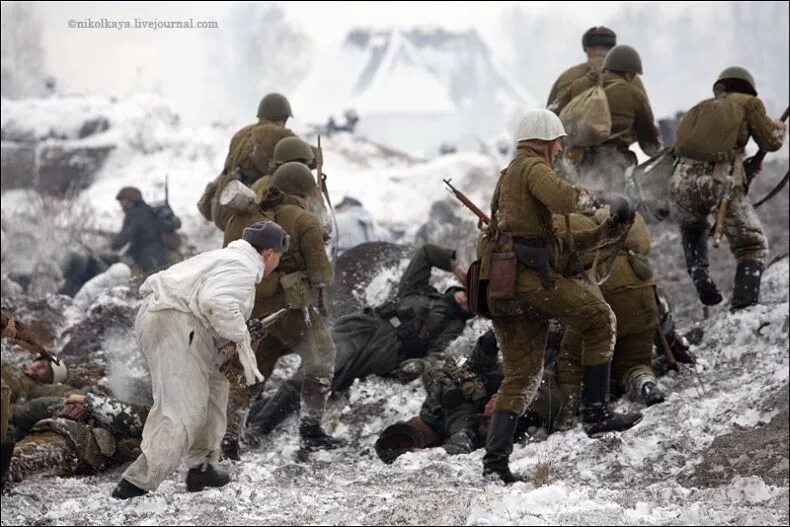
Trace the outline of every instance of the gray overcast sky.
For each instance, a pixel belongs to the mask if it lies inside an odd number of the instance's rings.
[[[189,122],[198,123],[207,104],[201,84],[218,78],[220,68],[210,62],[211,54],[205,52],[221,37],[241,28],[234,28],[225,18],[234,5],[230,2],[111,2],[34,2],[41,19],[48,69],[57,79],[60,91],[68,92],[122,95],[143,91],[156,91],[171,99],[174,107]],[[317,54],[343,38],[351,27],[360,26],[379,28],[388,27],[439,26],[452,30],[476,29],[489,45],[500,62],[508,62],[512,57],[512,41],[505,38],[502,27],[505,10],[517,2],[280,2],[288,22],[308,35],[316,46]],[[557,32],[568,31],[568,38],[578,43],[580,28],[602,23],[629,2],[520,2],[525,13],[551,13]],[[178,20],[187,19],[217,21],[219,29],[71,29],[68,21],[102,20],[127,21],[134,24],[135,20]],[[663,17],[670,19],[691,5],[684,2],[658,2]],[[540,101],[545,94],[532,94]],[[557,72],[566,64],[557,64]]]
[[[43,24],[45,44],[50,71],[58,78],[64,89],[75,91],[118,92],[140,89],[153,89],[168,82],[165,78],[176,60],[182,66],[205,68],[202,41],[217,31],[233,31],[232,27],[223,26],[222,19],[230,8],[231,2],[204,3],[168,2],[36,2]],[[320,50],[343,38],[350,27],[362,25],[378,27],[440,25],[448,29],[466,29],[474,27],[499,54],[507,54],[507,47],[499,36],[503,9],[516,2],[281,2],[288,21],[308,34]],[[83,21],[89,18],[95,20],[106,18],[110,20],[158,19],[162,20],[188,18],[219,21],[220,29],[188,30],[153,30],[69,29],[69,20]],[[620,2],[530,2],[525,4],[529,10],[558,12],[558,20],[604,18],[616,8]],[[671,11],[675,2],[667,2],[665,8]]]

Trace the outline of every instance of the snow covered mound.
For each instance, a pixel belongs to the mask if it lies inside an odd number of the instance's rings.
[[[331,398],[325,422],[329,431],[348,440],[351,445],[337,451],[319,453],[308,463],[296,462],[297,438],[295,417],[289,419],[259,445],[243,451],[243,463],[225,463],[235,480],[225,488],[190,494],[183,483],[185,468],[165,481],[156,493],[125,503],[108,497],[122,470],[92,477],[30,480],[16,486],[3,498],[2,524],[274,524],[446,524],[491,525],[558,524],[643,525],[786,525],[788,517],[788,322],[788,259],[771,266],[765,274],[763,303],[735,314],[723,311],[705,323],[705,340],[694,350],[701,359],[696,370],[686,369],[659,380],[669,397],[666,403],[643,410],[646,418],[632,430],[593,441],[578,427],[545,440],[515,446],[512,467],[527,479],[510,487],[481,478],[481,452],[451,457],[440,448],[405,454],[392,465],[383,465],[372,451],[376,436],[386,425],[416,415],[424,394],[419,381],[403,386],[391,379],[371,378],[356,382],[347,393]],[[487,323],[477,320],[453,346],[455,352],[467,351]],[[622,408],[638,408],[634,402],[617,403]],[[286,370],[293,370],[293,361],[286,361]],[[283,377],[281,367],[272,380]],[[385,287],[371,293],[387,293]]]
[[[509,73],[496,64],[489,49],[475,31],[451,32],[437,28],[406,30],[401,29],[381,30],[357,29],[350,32],[342,44],[328,51],[299,86],[293,97],[295,111],[300,120],[323,123],[331,115],[337,115],[352,107],[360,116],[358,131],[374,140],[416,153],[435,154],[437,147],[444,142],[456,143],[463,148],[477,148],[477,137],[484,138],[507,131],[514,115],[535,106],[535,102]]]

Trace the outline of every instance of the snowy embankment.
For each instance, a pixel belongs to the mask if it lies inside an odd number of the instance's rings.
[[[424,394],[418,380],[404,387],[392,380],[370,378],[354,384],[348,393],[331,399],[326,420],[328,429],[351,443],[340,451],[318,453],[310,463],[296,462],[297,434],[293,416],[258,446],[244,451],[242,463],[222,463],[233,472],[234,481],[225,488],[192,495],[185,490],[183,469],[169,478],[155,493],[126,504],[108,497],[121,471],[93,477],[31,480],[18,485],[3,499],[2,520],[3,525],[39,523],[120,524],[399,524],[552,524],[661,525],[786,524],[788,511],[788,260],[773,265],[765,274],[763,303],[733,315],[723,309],[704,324],[705,338],[694,350],[701,359],[696,371],[688,368],[660,380],[661,387],[670,394],[666,403],[643,410],[646,418],[631,431],[592,441],[579,427],[538,442],[515,446],[512,468],[526,476],[526,481],[507,487],[480,477],[482,451],[451,457],[439,448],[404,455],[392,465],[384,465],[372,451],[377,433],[387,424],[416,415]],[[453,347],[458,354],[467,350],[486,323],[477,321]],[[636,409],[637,404],[623,401],[622,405]]]
[[[48,274],[53,262],[63,258],[66,251],[85,244],[99,250],[106,249],[107,240],[83,233],[88,230],[118,232],[124,216],[114,197],[122,186],[137,186],[147,202],[164,200],[165,177],[169,182],[169,203],[182,220],[182,232],[194,253],[216,248],[221,244],[221,232],[200,216],[196,205],[206,185],[221,171],[233,131],[249,122],[190,129],[180,126],[178,118],[159,97],[139,95],[122,100],[104,97],[61,97],[2,102],[3,167],[16,177],[4,177],[2,201],[4,272],[29,272],[42,260],[40,274]],[[427,163],[391,149],[345,133],[322,138],[324,169],[333,201],[339,202],[345,194],[360,199],[382,225],[410,225],[414,230],[427,219],[431,202],[448,197],[441,180],[449,178],[482,201],[501,167],[492,156],[473,153],[448,155]],[[84,175],[87,188],[63,201],[62,196],[42,197],[31,189],[50,189],[40,172],[40,163],[22,155],[32,150],[39,159],[52,149],[72,155],[65,163],[81,163],[95,152],[101,153],[91,166],[96,172]],[[314,136],[302,135],[305,140],[314,144]]]

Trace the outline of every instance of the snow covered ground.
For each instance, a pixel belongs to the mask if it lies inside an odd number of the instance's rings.
[[[481,478],[481,452],[451,457],[439,448],[404,455],[392,465],[385,465],[375,457],[372,447],[377,434],[385,425],[416,414],[424,394],[418,380],[404,387],[394,381],[372,378],[356,383],[348,393],[330,401],[328,429],[351,442],[341,451],[317,453],[311,463],[296,462],[297,437],[295,419],[287,421],[258,447],[244,452],[242,463],[223,462],[232,472],[235,480],[225,488],[192,495],[185,490],[183,469],[165,482],[156,493],[125,503],[108,497],[121,471],[92,477],[31,480],[18,485],[2,501],[2,524],[137,524],[148,525],[233,524],[401,524],[538,525],[542,524],[669,525],[787,524],[788,516],[787,386],[788,382],[788,260],[784,260],[771,267],[765,276],[763,304],[734,315],[724,312],[705,324],[706,338],[695,351],[701,358],[697,373],[688,368],[659,381],[670,395],[666,403],[644,410],[645,419],[631,431],[590,440],[579,427],[550,436],[546,441],[516,445],[511,465],[528,480],[509,487]],[[717,453],[715,440],[733,433],[748,434],[733,452],[764,452],[745,461],[731,456],[714,467],[707,461]],[[483,324],[477,324],[460,340],[468,346]],[[769,441],[772,432],[785,430],[781,441]]]

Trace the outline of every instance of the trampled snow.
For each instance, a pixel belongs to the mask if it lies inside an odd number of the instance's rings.
[[[291,418],[257,447],[244,451],[242,463],[223,462],[235,479],[226,488],[191,494],[185,491],[183,469],[169,478],[154,494],[126,503],[108,497],[121,472],[117,469],[104,475],[63,479],[34,479],[15,486],[13,492],[3,498],[2,525],[41,523],[177,525],[181,524],[381,524],[543,525],[548,524],[665,525],[696,524],[705,525],[784,524],[788,515],[787,450],[773,452],[779,478],[767,481],[757,474],[733,475],[722,485],[692,484],[715,438],[745,426],[756,431],[756,442],[776,411],[767,404],[787,383],[788,263],[786,259],[767,270],[764,285],[769,294],[762,304],[735,315],[723,312],[706,323],[706,334],[713,335],[693,350],[702,358],[696,373],[688,368],[661,379],[660,386],[670,394],[666,403],[643,410],[646,418],[632,430],[593,441],[579,428],[551,435],[546,441],[516,445],[511,466],[528,480],[509,487],[481,478],[481,450],[469,455],[449,456],[441,448],[406,454],[391,465],[381,463],[371,449],[378,433],[386,425],[416,415],[424,393],[418,381],[402,386],[394,380],[371,378],[356,382],[348,393],[332,398],[326,422],[330,431],[351,442],[339,451],[318,453],[309,463],[296,462],[297,438],[295,418]],[[468,349],[481,327],[476,323],[461,339],[458,352]],[[751,335],[731,353],[733,339],[740,335]],[[637,409],[636,403],[622,402],[619,407]],[[748,423],[739,423],[739,417],[753,413]]]

